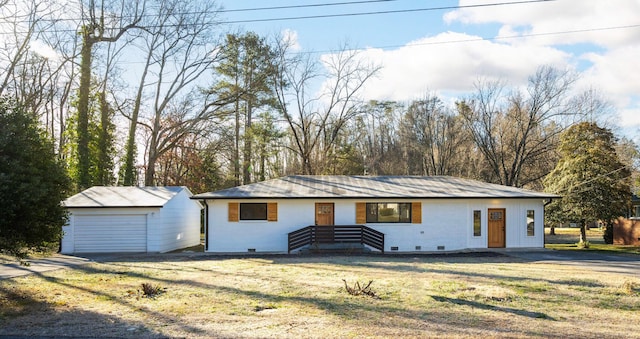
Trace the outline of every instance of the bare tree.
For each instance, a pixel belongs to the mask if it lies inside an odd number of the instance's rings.
[[[347,122],[359,114],[362,103],[357,95],[365,82],[375,74],[380,68],[363,61],[355,51],[344,48],[337,52],[323,57],[322,62],[313,60],[309,54],[287,59],[287,45],[285,41],[279,47],[278,53],[280,57],[275,83],[279,109],[283,115],[289,127],[294,143],[291,149],[298,156],[303,174],[317,174],[319,168],[323,167],[335,145]],[[313,83],[322,80],[324,85],[318,94],[311,94]],[[326,72],[319,72],[318,67],[323,66]]]
[[[93,0],[89,0],[87,7],[82,7],[82,14],[84,22],[79,33],[82,40],[80,55],[80,82],[78,92],[78,103],[77,144],[78,154],[79,188],[86,188],[90,183],[90,172],[88,118],[89,100],[91,81],[93,50],[94,45],[103,42],[112,43],[117,41],[130,29],[137,28],[144,15],[145,4],[144,0],[129,1],[123,0],[119,3],[115,1],[107,3],[103,1],[98,4]]]
[[[428,175],[450,175],[459,174],[459,170],[462,164],[458,162],[460,152],[466,137],[462,127],[462,121],[447,108],[437,96],[427,93],[423,99],[414,101],[410,104],[401,127],[403,139],[403,145],[411,155],[407,154],[406,159],[419,160],[414,164],[407,163],[407,169],[414,168],[415,174]]]
[[[571,104],[569,92],[576,78],[572,73],[544,66],[538,69],[536,73],[530,78],[525,92],[516,91],[504,95],[505,87],[502,82],[479,82],[476,87],[477,93],[468,101],[458,103],[458,110],[471,133],[478,149],[484,156],[484,160],[491,171],[491,177],[484,179],[505,185],[520,187],[542,179],[552,168],[541,161],[555,149],[559,134],[563,131],[565,119],[576,114]],[[538,166],[535,171],[532,166]]]
[[[227,98],[213,97],[204,97],[198,87],[198,81],[204,81],[204,76],[216,61],[217,54],[214,49],[218,45],[214,33],[217,23],[213,14],[217,9],[215,2],[209,1],[186,4],[181,1],[160,1],[156,7],[159,11],[154,14],[155,22],[153,26],[151,41],[147,46],[147,66],[141,80],[134,109],[136,115],[144,96],[144,87],[152,88],[151,99],[148,103],[151,110],[145,119],[132,118],[132,127],[137,119],[137,124],[145,127],[148,132],[144,185],[154,185],[156,165],[158,158],[181,143],[182,139],[192,134],[198,134],[204,127],[206,122],[214,116],[214,110]],[[146,70],[153,72],[153,77],[147,77]],[[130,138],[134,133],[130,132]]]
[[[65,104],[68,94],[64,90],[64,82],[69,83],[68,70],[73,68],[72,60],[75,52],[75,34],[63,29],[62,23],[58,19],[65,9],[63,5],[53,2],[6,0],[0,4],[0,40],[2,44],[0,51],[0,96],[10,93],[21,106],[41,117],[47,132],[54,138],[62,139],[63,128],[55,125],[56,120],[63,121],[64,117],[58,118],[58,114],[53,114],[59,109],[66,111]],[[56,129],[59,134],[56,138]]]

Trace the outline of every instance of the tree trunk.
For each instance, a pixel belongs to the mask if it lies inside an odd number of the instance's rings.
[[[555,230],[555,223],[552,223],[550,227],[550,235],[556,235]]]
[[[587,239],[586,232],[586,226],[587,224],[586,219],[582,219],[581,221],[580,232],[580,242],[582,243],[586,243]]]
[[[234,180],[235,186],[241,186],[240,175],[240,154],[239,150],[240,126],[239,99],[236,99],[235,108],[235,130],[234,161]]]
[[[152,54],[152,51],[148,51],[147,57],[145,65],[138,88],[133,109],[130,120],[130,125],[126,147],[125,166],[123,182],[124,186],[132,186],[136,185],[136,173],[134,165],[136,150],[136,144],[135,140],[139,114],[144,88]]]
[[[82,34],[82,40],[80,74],[80,81],[78,93],[78,111],[77,132],[78,172],[78,188],[82,190],[91,186],[91,180],[89,171],[90,163],[89,154],[88,107],[90,91],[92,53],[93,39],[89,36],[89,32],[86,28]]]
[[[251,128],[252,124],[252,104],[249,99],[246,104],[246,117],[244,135],[244,143],[243,166],[243,184],[247,184],[251,183],[251,176],[252,154],[252,140],[253,136]]]

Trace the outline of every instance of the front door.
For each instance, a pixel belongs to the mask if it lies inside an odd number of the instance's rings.
[[[505,246],[506,231],[505,230],[506,223],[505,222],[505,209],[488,209],[488,248],[504,248]]]
[[[315,225],[324,225],[322,226],[330,225],[334,225],[334,203],[315,203]]]

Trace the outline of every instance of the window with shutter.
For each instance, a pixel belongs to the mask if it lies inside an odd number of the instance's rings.
[[[268,203],[267,206],[267,221],[277,221],[278,219],[277,203]]]
[[[362,202],[358,202],[357,204],[356,202],[356,224],[365,224],[366,222],[366,203]]]
[[[422,213],[421,202],[413,202],[411,208],[412,223],[416,223],[421,224],[422,222]]]
[[[228,221],[231,222],[238,222],[239,220],[239,203],[229,203],[228,206]]]

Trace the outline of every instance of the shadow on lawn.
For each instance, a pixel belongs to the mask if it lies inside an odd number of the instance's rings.
[[[384,328],[402,328],[405,324],[397,321],[403,319],[412,324],[433,322],[453,329],[462,333],[470,328],[482,331],[487,329],[481,320],[476,326],[456,316],[456,310],[430,309],[409,310],[401,307],[393,307],[383,301],[372,301],[362,302],[359,298],[316,295],[284,295],[252,289],[246,289],[222,285],[217,281],[224,281],[225,276],[243,275],[243,272],[225,272],[197,267],[199,261],[210,260],[236,260],[237,258],[202,256],[189,257],[185,256],[152,256],[148,263],[162,264],[164,270],[175,271],[171,278],[161,278],[134,271],[136,269],[159,269],[150,265],[138,265],[146,262],[144,256],[115,259],[101,263],[103,269],[90,264],[73,268],[88,274],[121,274],[126,276],[169,285],[201,288],[223,294],[233,295],[267,304],[278,303],[305,304],[351,321],[362,319],[369,321],[374,318],[377,324],[384,324]],[[265,266],[276,264],[290,264],[321,263],[325,260],[333,265],[342,265],[346,269],[341,272],[348,272],[349,267],[357,267],[404,271],[419,271],[463,275],[467,274],[492,278],[513,279],[514,277],[485,274],[470,274],[464,271],[423,269],[417,268],[408,263],[395,268],[404,259],[395,257],[307,257],[268,257],[260,256],[258,260],[264,260]],[[95,321],[97,334],[110,335],[109,326],[119,326],[138,327],[147,337],[163,336],[155,330],[138,323],[132,324],[115,316],[83,311],[58,311],[46,302],[34,300],[34,303],[23,311],[52,314],[51,320],[43,320],[43,326],[53,326],[60,323],[59,318],[66,316],[68,321],[73,321],[66,326],[57,326],[50,334],[63,335],[61,327],[73,328],[73,323],[82,324]],[[205,333],[199,328],[182,321],[179,317],[141,307],[123,297],[123,290],[88,288],[71,283],[67,280],[40,274],[35,274],[45,280],[81,292],[90,293],[97,297],[103,297],[121,305],[125,312],[142,312],[165,324],[175,324],[190,334],[215,336],[215,333]],[[433,300],[532,318],[554,320],[545,314],[453,298],[432,296]],[[190,280],[180,273],[192,271],[211,272],[212,279],[206,282]],[[0,333],[5,334],[26,333],[39,334],[39,329],[33,329],[29,332],[19,330],[12,332],[6,330],[7,320],[0,318],[3,329]],[[12,299],[24,297],[14,293],[0,284],[0,294]],[[128,261],[138,263],[135,267],[126,265]],[[455,258],[449,257],[446,263],[457,262]],[[131,337],[140,336],[140,332],[132,332]],[[418,259],[417,264],[423,264],[426,259]],[[491,260],[504,261],[500,257]],[[178,263],[187,262],[187,266]],[[513,261],[510,257],[505,262]]]
[[[538,312],[534,312],[512,308],[500,306],[496,306],[468,300],[456,298],[452,298],[440,296],[430,296],[435,300],[439,302],[447,302],[459,305],[469,306],[475,308],[509,313],[522,316],[539,319],[544,319],[551,320],[555,321],[555,319],[543,313]]]
[[[62,311],[53,307],[51,303],[44,300],[38,300],[14,288],[10,289],[0,283],[0,307],[4,311],[0,311],[0,335],[29,335],[97,337],[126,337],[137,338],[141,337],[156,338],[166,338],[163,334],[138,321],[131,321],[102,313],[70,308]],[[113,301],[123,307],[125,312],[145,312],[163,324],[177,324],[189,333],[202,334],[202,329],[185,324],[177,317],[173,317],[162,313],[153,311],[143,306],[135,305],[124,297],[124,291],[116,290],[106,287],[100,290],[78,286],[68,282],[64,279],[48,276],[42,273],[32,273],[49,282],[69,288],[77,292],[84,292],[89,293],[97,299],[101,299]],[[116,272],[96,269],[86,265],[75,267],[75,269],[90,274],[119,274]],[[38,314],[37,321],[20,322],[20,317],[34,313]],[[83,326],[90,326],[90,333],[76,333],[76,328],[80,331]],[[17,303],[16,310],[9,311],[10,303]],[[132,274],[138,277],[147,279],[149,277],[139,274]],[[120,331],[114,333],[114,329]]]
[[[93,337],[107,335],[113,337],[137,337],[161,338],[165,336],[148,328],[144,323],[122,319],[117,316],[84,310],[77,310],[72,307],[65,309],[56,308],[49,302],[24,293],[14,288],[6,288],[0,284],[0,336],[19,336],[25,338],[35,336],[44,336],[48,338],[57,337]],[[36,321],[32,318],[25,320],[25,318],[37,314]],[[119,331],[114,335],[114,329]]]

